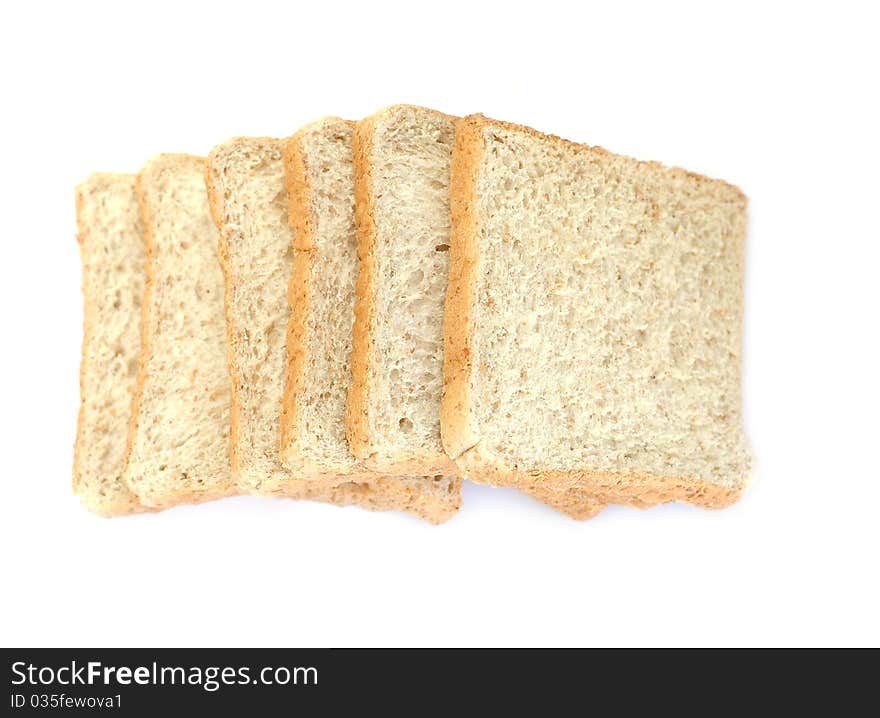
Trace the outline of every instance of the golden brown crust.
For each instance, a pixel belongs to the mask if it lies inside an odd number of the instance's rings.
[[[459,510],[461,503],[461,479],[452,479],[447,491],[442,492],[429,485],[433,477],[423,477],[425,484],[409,480],[401,481],[401,477],[383,476],[370,473],[340,477],[342,481],[336,484],[290,477],[283,482],[269,482],[251,493],[258,496],[323,502],[343,506],[353,505],[372,511],[403,511],[434,524],[444,523]]]
[[[533,498],[565,514],[571,518],[581,521],[593,518],[604,509],[605,504],[598,501],[584,492],[576,491],[559,491],[535,486],[533,487],[520,487],[520,491]]]
[[[550,134],[546,134],[529,127],[495,119],[488,118],[481,114],[474,114],[463,118],[471,127],[483,129],[490,126],[499,127],[508,131],[525,135],[540,141],[558,145],[567,152],[582,155],[588,155],[609,158],[622,157],[638,165],[640,169],[652,173],[661,173],[666,177],[686,178],[702,185],[713,185],[717,187],[724,187],[735,194],[745,206],[749,199],[739,187],[723,180],[708,177],[679,167],[665,165],[656,161],[645,161],[613,153],[601,147],[579,143]]]
[[[280,143],[287,164],[288,143],[294,138],[287,141],[268,137],[236,137],[212,150],[205,168],[206,185],[212,216],[220,237],[218,254],[224,277],[224,296],[227,342],[227,362],[231,378],[230,437],[230,460],[235,480],[241,489],[258,494],[257,487],[268,478],[264,470],[255,471],[243,463],[238,450],[241,440],[241,395],[242,379],[237,360],[237,340],[234,321],[233,298],[235,288],[239,282],[230,258],[229,243],[229,230],[224,220],[223,194],[217,187],[218,181],[214,172],[219,155],[224,149],[243,143],[256,147],[276,148]],[[311,262],[307,252],[303,252],[303,266],[299,268],[294,261],[294,274],[289,285],[289,304],[293,305],[292,293],[301,288],[304,293],[307,283],[299,280],[302,272],[309,273]],[[284,392],[281,409],[281,447],[287,446],[286,433],[298,418],[297,413],[291,414],[287,402],[288,392]],[[298,323],[296,318],[305,316],[294,312],[291,316],[287,330],[287,345],[290,352],[290,333],[297,330],[304,331],[304,320]],[[292,498],[298,498],[303,490],[298,485],[290,491]],[[291,363],[287,362],[286,379],[290,381]],[[293,225],[294,213],[289,213],[289,219]]]
[[[310,200],[310,188],[304,138],[315,125],[309,125],[298,131],[286,142],[284,150],[285,180],[289,205],[289,221],[293,231],[294,260],[288,295],[290,314],[287,335],[287,363],[281,425],[281,457],[286,467],[301,474],[305,480],[339,484],[343,482],[367,482],[376,477],[366,473],[348,475],[319,464],[310,459],[298,440],[302,413],[300,399],[304,390],[305,368],[308,362],[307,319],[311,306],[311,275],[318,250],[314,238],[316,220]],[[327,118],[323,121],[346,122],[338,118]]]
[[[301,468],[309,477],[279,468],[274,479],[267,481],[266,471],[240,467],[240,485],[254,494],[333,503],[341,506],[354,505],[374,511],[402,510],[435,524],[448,520],[460,507],[460,480],[450,482],[451,491],[443,494],[430,485],[431,477],[425,477],[424,482],[402,481],[398,477],[381,476],[365,470],[356,474],[340,475],[303,459]],[[285,180],[289,202],[289,220],[294,230],[293,246],[296,252],[294,270],[288,290],[291,315],[287,333],[288,356],[284,406],[287,411],[287,429],[291,429],[298,413],[296,398],[299,384],[303,379],[305,356],[305,323],[310,301],[307,278],[314,260],[314,218],[310,210],[308,176],[302,144],[303,129],[284,143]],[[238,405],[239,374],[233,350],[232,289],[237,279],[228,252],[228,229],[223,221],[222,195],[210,170],[205,168],[212,214],[221,238],[221,260],[223,264],[226,293],[227,346],[230,371],[233,378],[233,398]],[[237,138],[239,142],[276,144],[281,141],[268,138]],[[289,439],[281,444],[289,451],[297,449]],[[282,416],[282,433],[285,420]]]
[[[311,305],[310,288],[310,279],[315,250],[313,241],[314,219],[308,201],[307,171],[302,143],[302,135],[300,131],[285,142],[284,153],[285,181],[289,205],[288,218],[293,231],[293,248],[295,252],[288,290],[288,302],[290,309],[286,338],[287,357],[281,419],[280,457],[289,468],[299,470],[304,469],[303,453],[296,439],[301,418],[301,409],[297,399],[302,393],[305,368],[307,363],[306,320]]]
[[[745,486],[727,487],[687,477],[660,477],[643,474],[620,474],[582,470],[571,471],[549,470],[523,470],[502,465],[492,457],[483,456],[479,445],[470,449],[458,458],[459,465],[467,477],[475,482],[498,486],[513,486],[524,490],[538,488],[552,491],[573,492],[585,491],[599,502],[630,505],[639,508],[646,508],[662,503],[677,501],[690,503],[705,508],[723,508],[736,502],[741,496]]]
[[[403,481],[398,477],[370,475],[369,480],[364,482],[347,481],[337,486],[332,486],[312,481],[298,481],[285,490],[263,495],[284,496],[296,499],[327,502],[342,506],[355,505],[373,511],[399,510],[407,512],[435,525],[445,522],[457,513],[461,504],[461,479],[451,479],[444,492],[429,484],[444,481],[441,477],[425,477],[417,481]]]
[[[285,145],[285,177],[289,203],[289,220],[294,233],[293,245],[296,252],[288,294],[291,311],[287,336],[287,349],[288,359],[283,404],[281,443],[281,456],[285,466],[300,473],[306,480],[328,482],[335,485],[344,482],[368,483],[377,478],[376,474],[363,468],[353,474],[313,461],[298,441],[302,410],[300,401],[304,388],[305,370],[308,360],[307,319],[311,306],[311,275],[318,250],[314,236],[316,221],[313,210],[304,138],[316,125],[308,125],[291,137]],[[345,123],[354,129],[355,123],[332,117],[319,121]]]
[[[479,441],[471,421],[468,389],[472,367],[471,338],[476,287],[477,261],[475,239],[478,230],[476,214],[471,207],[476,186],[479,161],[483,148],[481,125],[477,118],[469,117],[456,121],[450,190],[451,226],[450,253],[450,272],[444,317],[444,390],[441,405],[441,434],[445,451],[452,457],[458,457]],[[518,488],[528,495],[578,520],[593,518],[605,505],[584,493],[576,494],[525,483]]]
[[[478,438],[471,421],[468,389],[472,369],[471,340],[473,329],[477,263],[475,240],[478,231],[476,214],[471,208],[476,187],[479,158],[483,150],[483,141],[478,120],[469,117],[457,120],[451,169],[450,196],[451,224],[449,281],[444,314],[444,389],[440,408],[442,442],[447,454],[454,460],[477,442]]]
[[[372,153],[372,140],[377,117],[373,116],[356,123],[352,145],[355,174],[355,208],[357,236],[358,273],[356,283],[355,313],[351,359],[352,382],[349,388],[346,418],[346,433],[352,453],[360,460],[367,461],[373,452],[370,437],[369,419],[367,411],[367,394],[370,381],[368,363],[374,349],[373,332],[372,328],[375,318],[374,289],[375,259],[375,224],[372,208],[372,168],[370,160]]]
[[[362,345],[372,346],[372,335],[369,326],[359,328],[358,313],[360,307],[369,318],[364,322],[371,326],[373,309],[372,290],[363,290],[365,284],[372,288],[375,226],[372,220],[370,189],[367,180],[361,182],[360,190],[368,196],[356,202],[356,211],[370,207],[358,224],[358,255],[362,257],[362,231],[369,235],[366,242],[370,259],[367,271],[359,258],[352,357],[352,373],[363,377],[363,381],[354,380],[349,390],[346,423],[347,433],[350,426],[352,399],[364,409],[356,411],[360,444],[369,456],[362,460],[363,468],[352,477],[333,472],[308,460],[292,443],[294,437],[288,437],[284,445],[284,461],[317,478],[331,478],[337,480],[368,480],[378,475],[393,474],[408,477],[457,472],[457,468],[449,460],[426,467],[423,461],[402,461],[378,467],[371,461],[373,450],[368,430],[366,391],[368,384],[366,350],[358,351],[358,336]],[[306,358],[305,321],[310,305],[306,280],[314,258],[312,253],[318,251],[314,238],[315,220],[311,208],[307,163],[301,137],[313,127],[307,125],[288,142],[285,159],[291,223],[296,234],[295,247],[310,256],[301,260],[299,252],[294,263],[303,262],[298,276],[292,279],[289,293],[292,317],[291,326],[293,333],[288,333],[288,356],[293,375],[287,382],[293,389],[285,389],[285,403],[289,402],[293,418],[300,411],[297,402]],[[352,127],[356,139],[359,125],[365,125],[368,139],[372,134],[374,117],[359,124],[335,118],[327,118],[323,121],[345,122]],[[362,180],[371,171],[365,158],[360,163],[355,158],[355,172],[363,167]],[[360,301],[363,296],[369,297],[367,301]],[[355,139],[353,154],[357,152]],[[358,193],[357,173],[355,186]],[[356,384],[360,390],[352,390]]]
[[[412,476],[438,473],[458,475],[458,466],[440,451],[434,456],[400,459],[378,458],[371,433],[368,398],[371,391],[370,365],[375,351],[373,334],[376,320],[375,273],[376,224],[374,218],[373,193],[373,140],[378,122],[390,113],[408,109],[425,110],[410,105],[394,105],[380,111],[356,124],[353,142],[355,177],[355,205],[358,246],[359,269],[356,288],[355,316],[351,364],[352,372],[352,383],[349,389],[346,431],[352,453],[369,468],[378,472]],[[450,120],[456,119],[441,113],[435,113]]]
[[[372,140],[378,119],[396,108],[388,108],[356,125],[354,146],[356,206],[360,268],[358,279],[355,332],[355,345],[352,358],[352,368],[355,379],[349,393],[348,434],[352,447],[357,441],[359,455],[367,466],[392,473],[411,475],[437,470],[449,474],[459,474],[459,465],[443,456],[444,468],[428,468],[423,461],[401,461],[377,466],[371,463],[372,447],[370,443],[366,401],[369,380],[368,371],[369,355],[373,351],[371,329],[374,320],[375,224],[373,219],[371,162]],[[455,416],[466,417],[466,409],[463,400],[466,396],[469,344],[469,335],[463,328],[471,322],[468,295],[473,293],[473,287],[460,286],[457,281],[472,275],[467,269],[468,263],[473,263],[473,252],[455,244],[456,210],[459,220],[466,220],[469,215],[456,206],[456,199],[462,199],[453,192],[451,196],[453,237],[450,249],[450,284],[444,316],[444,397],[441,406],[441,437],[446,454],[455,455],[450,449],[460,442],[463,450],[468,447],[466,420],[457,428],[450,444],[443,432]],[[522,487],[530,495],[576,518],[588,518],[599,512],[603,506],[585,496],[566,495],[539,487]],[[455,147],[478,140],[478,136],[459,138],[459,129],[463,120],[456,120]],[[453,155],[452,173],[468,171],[466,166],[456,167],[456,151]],[[459,237],[468,235],[460,230]]]
[[[309,286],[313,263],[313,254],[309,252],[298,252],[294,255],[288,295],[291,312],[288,322],[286,341],[287,349],[287,362],[285,376],[285,387],[282,400],[281,429],[281,457],[286,466],[292,470],[301,470],[305,468],[305,457],[298,439],[302,415],[301,406],[298,399],[303,389],[308,348],[305,341],[307,312],[311,301]]]
[[[285,141],[283,155],[286,187],[288,194],[288,219],[293,232],[293,248],[298,251],[312,251],[316,249],[314,238],[316,220],[309,201],[310,187],[308,180],[308,169],[303,141],[306,134],[312,126],[306,126]]]
[[[143,512],[151,510],[141,504],[136,495],[131,491],[130,499],[111,503],[97,500],[84,491],[84,482],[81,474],[83,446],[87,438],[85,434],[84,418],[86,399],[85,381],[86,355],[94,330],[87,304],[89,299],[86,295],[85,281],[83,281],[82,290],[84,302],[83,319],[83,336],[79,376],[80,396],[80,407],[78,412],[72,475],[72,488],[86,508],[93,513],[105,517],[111,517]],[[77,230],[77,240],[81,254],[85,251],[88,240],[89,229],[84,220],[84,201],[83,194],[84,188],[98,179],[101,175],[93,175],[76,189],[75,195]],[[85,263],[83,262],[83,278],[85,278]]]
[[[588,471],[527,470],[503,465],[480,444],[478,428],[473,426],[470,411],[469,383],[472,368],[471,343],[478,259],[476,241],[479,228],[474,205],[476,183],[484,145],[484,130],[490,125],[560,144],[568,150],[611,156],[605,149],[581,145],[525,127],[488,119],[481,115],[471,115],[460,120],[456,127],[456,143],[453,161],[451,194],[452,212],[451,269],[445,328],[446,356],[444,401],[441,415],[446,449],[453,455],[463,474],[474,481],[499,486],[516,486],[530,493],[535,491],[585,491],[599,502],[620,503],[643,508],[670,501],[683,501],[707,508],[720,508],[732,504],[741,496],[744,486],[731,488],[688,477],[668,477]],[[655,162],[639,162],[644,169],[676,174],[703,182],[724,185],[737,194],[745,205],[746,197],[737,187],[676,168],[667,168]]]
[[[234,138],[212,150],[205,168],[206,183],[211,211],[220,239],[218,252],[224,277],[227,363],[230,371],[232,389],[231,394],[230,458],[235,479],[241,489],[253,493],[260,493],[258,487],[269,478],[265,470],[256,470],[244,465],[238,451],[241,441],[241,389],[243,380],[236,357],[238,348],[234,322],[233,299],[235,287],[239,284],[229,252],[229,229],[224,220],[223,193],[217,189],[218,180],[214,174],[218,153],[231,146],[244,143],[254,147],[264,146],[268,149],[282,146],[286,174],[290,160],[295,162],[296,158],[289,157],[289,146],[296,136],[286,141],[268,137],[242,137]],[[299,250],[295,257],[292,276],[288,289],[288,302],[292,308],[299,301],[306,309],[308,305],[306,278],[311,269],[312,257],[307,243],[312,234],[310,217],[296,223],[303,215],[290,211],[288,216],[292,226],[301,228],[294,235],[294,249]],[[291,353],[291,345],[303,347],[303,342],[291,338],[292,334],[305,332],[305,312],[292,311],[288,322],[286,343],[289,358],[286,369],[286,383],[302,379],[303,351]],[[282,398],[280,449],[287,447],[299,416],[295,403],[287,400],[291,395],[286,388]],[[292,475],[285,475],[281,483],[292,483],[283,493],[293,498],[303,498],[304,484]],[[326,477],[331,484],[341,483],[345,478],[330,475]],[[297,179],[305,183],[304,166]],[[280,451],[281,459],[285,458],[285,451]],[[288,466],[293,471],[297,466]]]

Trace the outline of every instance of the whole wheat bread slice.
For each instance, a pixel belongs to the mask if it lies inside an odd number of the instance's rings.
[[[439,397],[442,390],[442,316],[439,312],[446,289],[448,261],[448,179],[455,118],[418,107],[398,106],[381,111],[357,124],[354,136],[355,189],[360,267],[357,281],[352,369],[353,379],[348,398],[347,432],[353,454],[374,470],[407,474],[458,472],[440,442]]]
[[[748,478],[751,458],[742,423],[740,374],[744,239],[746,230],[746,199],[737,188],[680,170],[638,161],[474,115],[458,122],[452,172],[452,227],[450,283],[446,307],[445,382],[442,416],[444,445],[468,477],[487,483],[581,489],[603,500],[644,506],[675,499],[718,508],[737,500]]]
[[[440,436],[440,403],[443,362],[443,308],[448,277],[449,220],[449,181],[455,118],[427,108],[400,105],[389,107],[358,123],[353,139],[359,267],[352,361],[353,380],[348,398],[347,431],[353,454],[376,471],[451,471],[451,463],[443,448]],[[554,488],[520,486],[523,491],[578,519],[595,515],[602,507],[601,503],[582,499],[582,494],[561,497]]]
[[[80,376],[81,399],[74,454],[73,487],[82,502],[90,511],[103,516],[116,516],[145,510],[122,479],[126,444],[140,348],[140,318],[143,295],[145,254],[143,243],[143,229],[135,193],[135,175],[113,174],[94,174],[76,188],[77,225],[83,276],[84,330]]]
[[[210,215],[204,180],[204,158],[167,154],[150,161],[138,176],[137,190],[145,231],[147,276],[142,321],[142,346],[124,478],[145,505],[156,507],[211,499],[236,493],[228,461],[229,409],[229,377],[226,365],[222,275],[217,257],[217,233]]]
[[[285,154],[286,175],[295,250],[293,280],[290,284],[291,319],[288,335],[288,361],[282,416],[282,455],[286,464],[314,477],[332,476],[368,477],[374,474],[352,454],[345,436],[345,414],[347,390],[351,382],[350,362],[357,259],[357,241],[354,217],[353,170],[351,145],[354,123],[336,118],[326,118],[301,129],[287,142]]]
[[[455,118],[429,109],[410,106],[391,106],[358,123],[353,137],[359,266],[351,386],[348,399],[347,430],[353,454],[376,471],[413,472],[451,471],[452,463],[442,447],[440,432],[440,408],[443,362],[443,310],[447,286],[450,227],[449,184]],[[601,510],[602,504],[578,495],[561,496],[556,488],[522,486],[524,492],[576,518],[587,518]]]
[[[339,207],[339,169],[328,167],[334,173],[322,178],[320,206],[296,223],[303,228],[295,233],[288,220],[288,196],[284,177],[283,140],[264,138],[236,138],[213,149],[207,160],[206,177],[212,213],[220,234],[220,257],[225,279],[227,343],[232,384],[231,463],[242,489],[261,494],[272,494],[357,505],[376,510],[403,509],[436,523],[446,519],[459,507],[459,489],[455,479],[397,479],[375,475],[357,467],[346,446],[341,415],[347,376],[352,317],[346,282],[355,258],[346,254],[347,226],[353,222],[349,186],[347,205]],[[286,436],[298,438],[285,447],[297,449],[287,455],[289,466],[283,466],[279,452],[282,399],[287,361],[285,338],[287,327],[309,327],[308,343],[291,352],[300,362],[297,420]],[[335,136],[340,122],[327,121],[322,131],[298,133],[295,145],[312,136]],[[318,237],[339,246],[317,247]],[[288,287],[294,307],[292,314],[287,298]],[[285,417],[290,417],[290,402],[285,403]],[[347,142],[350,166],[350,128]]]

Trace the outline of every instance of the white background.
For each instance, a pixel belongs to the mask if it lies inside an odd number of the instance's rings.
[[[396,8],[375,2],[258,3],[250,0],[239,5],[172,3],[6,3],[0,12],[2,259],[2,461],[0,639],[5,645],[431,645],[878,644],[880,522],[878,296],[880,177],[877,18],[866,3],[601,3],[403,3]],[[461,514],[437,529],[409,517],[280,500],[241,498],[124,519],[104,520],[85,513],[70,490],[81,333],[80,265],[75,237],[73,186],[94,170],[134,172],[152,155],[168,150],[205,154],[215,143],[240,134],[284,136],[326,113],[355,119],[400,101],[426,105],[454,114],[479,112],[642,158],[659,160],[735,182],[750,196],[745,355],[746,417],[758,461],[754,484],[737,506],[716,513],[674,504],[644,512],[612,506],[591,522],[576,523],[512,491],[466,485]]]

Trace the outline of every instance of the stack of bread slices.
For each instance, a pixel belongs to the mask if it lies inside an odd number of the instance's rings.
[[[74,489],[88,509],[108,517],[246,493],[406,511],[437,524],[459,509],[462,479],[515,488],[577,519],[593,517],[608,502],[644,507],[674,500],[711,508],[729,505],[741,495],[750,474],[751,454],[743,429],[740,368],[746,197],[734,186],[687,172],[635,160],[478,115],[458,119],[423,107],[393,106],[359,122],[326,117],[285,139],[237,138],[215,147],[207,157],[161,154],[135,175],[94,174],[77,188],[77,221],[83,268],[84,318],[80,409],[74,460]]]

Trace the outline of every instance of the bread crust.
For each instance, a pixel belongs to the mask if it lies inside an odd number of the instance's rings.
[[[285,180],[289,204],[289,222],[294,232],[293,247],[295,253],[288,293],[288,300],[291,311],[286,334],[287,358],[285,382],[282,405],[281,432],[281,458],[286,467],[301,474],[304,479],[338,483],[342,481],[368,481],[371,477],[366,474],[359,476],[345,476],[338,471],[311,460],[298,441],[302,413],[299,398],[304,390],[305,368],[308,362],[308,346],[306,340],[307,324],[306,319],[311,308],[311,277],[317,249],[314,242],[315,220],[308,197],[310,192],[306,155],[303,145],[303,135],[313,126],[306,126],[285,141],[284,152]],[[327,119],[345,122],[337,117]]]
[[[385,459],[377,462],[375,448],[371,440],[367,398],[371,389],[369,363],[374,349],[372,331],[375,320],[375,258],[376,230],[373,207],[372,164],[373,140],[377,124],[389,114],[402,110],[425,111],[408,105],[397,105],[385,109],[358,123],[355,128],[353,148],[355,164],[355,183],[359,265],[354,342],[352,357],[353,382],[348,395],[347,434],[354,453],[371,469],[409,475],[439,471],[448,474],[459,473],[459,467],[450,457],[454,455],[447,444],[441,426],[441,442],[446,455],[389,461]],[[566,496],[564,492],[545,490],[541,487],[522,486],[525,492],[571,516],[581,519],[591,517],[600,511],[603,505],[590,499],[584,494]],[[444,315],[444,374],[447,374],[449,325],[458,325],[460,302],[453,300],[451,309],[448,297]],[[450,273],[455,266],[455,258],[450,256]],[[448,115],[442,115],[450,120],[458,120]],[[454,252],[454,242],[450,251]]]
[[[368,363],[374,345],[371,327],[375,319],[374,290],[375,257],[375,224],[372,211],[372,168],[368,160],[372,153],[372,139],[377,119],[375,115],[356,123],[352,146],[355,174],[355,209],[357,236],[358,271],[356,285],[351,363],[352,381],[349,388],[346,418],[346,433],[352,453],[367,465],[374,450],[370,440],[366,398],[370,382]]]
[[[160,496],[152,495],[145,477],[132,475],[130,468],[131,456],[140,421],[140,406],[147,375],[146,367],[152,354],[152,335],[150,327],[150,309],[156,281],[157,248],[153,232],[152,221],[143,185],[144,172],[155,162],[205,162],[205,158],[184,154],[165,154],[154,158],[137,177],[135,189],[144,225],[144,242],[146,254],[146,274],[141,324],[141,346],[137,382],[132,405],[132,413],[127,444],[124,475],[131,489],[145,505],[159,510],[183,503],[199,503],[237,494],[231,474],[229,485],[205,492],[184,491],[164,493]]]
[[[583,490],[599,502],[621,504],[644,509],[661,503],[684,502],[709,509],[724,508],[736,502],[741,496],[746,486],[727,487],[686,477],[663,477],[646,474],[621,474],[594,471],[526,470],[504,465],[493,456],[487,456],[479,444],[464,452],[457,460],[461,469],[468,478],[476,482],[496,486],[512,486],[530,493],[529,489],[543,491],[553,491],[575,496]]]
[[[85,378],[87,362],[87,353],[94,330],[89,304],[92,300],[86,293],[85,274],[85,254],[88,250],[90,228],[86,224],[84,214],[84,192],[95,183],[106,180],[114,180],[122,176],[110,174],[94,173],[76,188],[75,194],[77,229],[77,240],[83,260],[83,279],[82,290],[84,303],[83,318],[83,336],[79,376],[80,396],[80,406],[78,413],[72,473],[72,489],[86,508],[94,514],[104,517],[112,517],[138,513],[152,510],[142,504],[134,493],[126,486],[126,496],[118,501],[106,501],[88,491],[82,473],[82,461],[83,447],[88,440],[84,427],[86,398]]]
[[[519,490],[531,497],[578,521],[589,520],[597,515],[605,508],[605,504],[596,500],[585,492],[577,491],[560,491],[539,486],[522,486]]]
[[[471,337],[476,286],[476,252],[474,239],[477,232],[477,218],[470,205],[477,181],[478,162],[483,150],[482,134],[477,126],[465,117],[456,121],[454,150],[452,159],[450,201],[451,218],[450,273],[444,315],[444,390],[441,402],[441,437],[445,451],[454,459],[463,475],[472,478],[464,464],[458,458],[478,442],[478,435],[471,421],[468,390],[471,367]],[[590,519],[604,509],[604,503],[586,494],[569,493],[564,489],[546,488],[538,481],[524,481],[516,487],[536,499],[578,520]]]
[[[231,379],[230,436],[230,460],[235,481],[244,492],[261,495],[281,495],[300,499],[305,492],[298,480],[277,471],[272,477],[267,472],[244,464],[238,450],[241,440],[241,388],[243,381],[236,357],[237,342],[234,329],[234,294],[238,281],[231,261],[229,228],[224,221],[225,207],[215,170],[223,152],[238,145],[245,144],[251,146],[272,148],[283,141],[268,137],[236,137],[216,147],[210,152],[205,167],[206,185],[211,212],[219,237],[218,254],[224,278],[224,310],[226,322],[226,336],[227,364]],[[282,418],[285,408],[282,403]]]
[[[706,508],[720,508],[730,505],[740,498],[747,482],[735,487],[728,487],[688,477],[671,477],[642,474],[621,474],[583,470],[531,470],[506,465],[481,445],[479,427],[474,425],[470,389],[473,367],[471,354],[478,262],[476,239],[479,230],[474,203],[476,184],[484,147],[483,133],[486,127],[495,126],[561,145],[568,151],[612,157],[611,153],[601,148],[582,145],[526,127],[489,119],[481,115],[472,115],[459,120],[456,126],[456,143],[453,157],[451,194],[452,224],[450,287],[447,298],[445,332],[444,398],[441,410],[444,445],[465,476],[476,482],[499,486],[532,487],[559,491],[584,490],[599,501],[624,504],[640,508],[673,501],[682,501]],[[745,207],[748,200],[740,189],[723,181],[707,178],[679,168],[668,168],[658,162],[638,162],[644,171],[669,173],[705,184],[722,185],[735,194]]]
[[[481,114],[473,114],[460,119],[459,122],[467,123],[475,130],[481,130],[489,126],[496,126],[505,130],[526,135],[533,139],[557,145],[569,152],[610,158],[619,156],[602,147],[575,142],[555,135],[543,133],[530,127],[487,117]],[[641,170],[653,173],[661,172],[667,177],[687,178],[704,186],[712,185],[725,188],[736,195],[745,208],[749,200],[744,192],[737,186],[724,180],[705,176],[676,166],[669,166],[657,161],[646,161],[627,157],[627,159],[636,164]]]
[[[444,389],[441,401],[441,438],[445,451],[455,462],[468,449],[477,443],[478,435],[471,422],[468,389],[472,367],[472,352],[471,341],[474,319],[473,312],[476,288],[476,258],[475,239],[478,230],[476,213],[472,211],[471,203],[476,187],[479,160],[484,148],[482,136],[477,125],[467,117],[456,122],[450,185],[450,202],[451,220],[449,281],[444,312]]]
[[[230,460],[235,481],[243,492],[261,495],[282,495],[302,499],[305,487],[299,485],[299,478],[281,471],[271,472],[247,465],[240,456],[242,403],[241,390],[244,381],[236,358],[237,341],[234,329],[234,295],[238,280],[231,260],[229,228],[224,221],[225,207],[223,196],[215,170],[220,162],[223,153],[241,145],[259,148],[271,149],[281,145],[283,153],[286,141],[264,136],[260,137],[235,137],[212,149],[205,165],[205,177],[211,214],[218,231],[219,240],[218,253],[224,279],[224,310],[226,322],[226,336],[227,364],[231,379],[230,436]],[[282,419],[282,446],[286,424],[287,408],[284,402],[285,393],[280,407]],[[289,342],[290,325],[297,317],[293,314],[287,329]],[[290,292],[299,284],[292,280],[289,286]]]
[[[394,105],[380,111],[356,124],[353,143],[355,175],[355,206],[358,243],[359,270],[356,286],[355,319],[351,365],[353,381],[349,389],[346,432],[353,453],[369,468],[379,472],[406,475],[441,474],[454,475],[458,473],[458,466],[443,452],[417,457],[379,457],[371,432],[368,397],[372,391],[371,358],[375,353],[374,328],[376,319],[375,298],[375,272],[376,226],[374,218],[373,187],[373,140],[378,123],[390,114],[402,110],[413,110],[424,112],[424,108],[407,105]],[[456,118],[436,113],[451,120]]]
[[[442,491],[430,485],[432,477],[403,478],[370,474],[361,482],[356,476],[344,477],[341,483],[335,484],[292,478],[284,484],[275,484],[273,488],[252,493],[260,496],[312,501],[332,504],[340,507],[355,506],[372,511],[402,511],[436,525],[446,522],[457,513],[461,505],[461,480],[454,477],[445,479],[449,481],[447,489]],[[434,482],[444,477],[434,477]],[[424,481],[424,485],[416,485]]]
[[[456,513],[461,503],[461,480],[451,480],[448,491],[437,490],[429,476],[417,482],[366,472],[343,475],[304,460],[294,467],[279,467],[270,478],[264,471],[242,465],[237,452],[240,428],[240,374],[234,348],[233,297],[237,279],[229,250],[229,229],[224,221],[223,195],[214,171],[221,150],[236,144],[283,146],[286,182],[290,206],[289,220],[295,232],[293,247],[297,255],[288,291],[288,300],[292,309],[286,335],[288,355],[282,413],[282,446],[286,453],[297,449],[289,443],[299,412],[296,400],[297,388],[303,380],[305,319],[310,303],[307,278],[314,260],[314,218],[306,211],[308,186],[305,160],[301,140],[304,129],[286,141],[270,138],[235,138],[212,150],[205,168],[206,183],[212,215],[220,237],[219,254],[224,274],[228,364],[232,382],[232,438],[230,452],[240,487],[254,494],[325,502],[342,506],[355,505],[374,511],[402,510],[435,524],[443,523]],[[285,440],[285,430],[290,432]]]
[[[368,482],[377,478],[378,474],[365,467],[353,474],[338,467],[330,467],[310,459],[297,440],[301,411],[299,399],[303,390],[309,348],[306,339],[306,319],[311,308],[310,278],[318,250],[314,238],[316,223],[310,200],[311,188],[308,177],[308,166],[303,140],[305,133],[312,131],[316,125],[307,125],[287,140],[284,153],[285,175],[289,201],[289,219],[294,232],[294,268],[288,292],[291,314],[287,336],[288,361],[283,404],[281,454],[285,465],[311,479],[337,483],[341,481]],[[315,123],[334,122],[344,123],[354,130],[356,122],[330,117]]]

